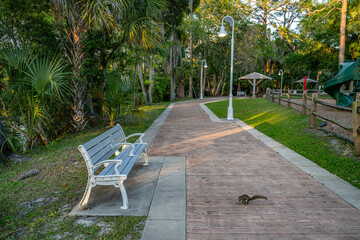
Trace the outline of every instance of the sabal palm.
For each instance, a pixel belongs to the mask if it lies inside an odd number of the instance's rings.
[[[52,0],[54,8],[54,16],[59,27],[60,38],[63,38],[62,33],[66,35],[66,41],[63,41],[63,45],[66,45],[65,51],[67,52],[68,59],[72,66],[73,78],[72,77],[73,97],[72,109],[74,113],[73,116],[73,125],[76,131],[80,131],[83,130],[87,122],[85,121],[84,100],[87,91],[87,85],[84,79],[84,74],[81,72],[83,64],[85,60],[84,52],[85,44],[82,38],[89,29],[98,28],[105,32],[105,29],[116,28],[122,18],[123,12],[125,12],[129,0]]]
[[[11,127],[24,135],[26,148],[32,148],[37,134],[41,136],[44,142],[47,138],[42,126],[44,122],[49,122],[57,108],[66,101],[70,91],[68,84],[66,65],[60,58],[53,58],[36,56],[32,56],[29,51],[22,49],[9,49],[2,52],[0,60],[1,65],[5,66],[6,73],[9,78],[7,90],[3,99],[5,105],[8,110],[8,113],[3,112],[2,114],[7,116],[7,124]]]
[[[130,98],[131,86],[128,82],[124,81],[120,75],[115,73],[105,74],[105,81],[106,85],[104,102],[105,106],[105,111],[109,118],[110,122],[110,126],[114,126],[116,116],[121,115],[121,106],[129,104]]]
[[[137,48],[141,48],[147,50],[159,44],[163,39],[163,32],[164,32],[162,20],[163,13],[165,9],[165,0],[134,0],[126,13],[125,20],[121,26],[120,34],[122,34],[124,41],[135,47],[136,51],[136,57],[134,69],[133,94],[133,106],[135,109],[135,91],[137,60],[138,55]]]
[[[162,19],[166,4],[165,0],[134,0],[129,7],[126,13],[125,18],[121,26],[120,32],[123,36],[126,42],[130,43],[131,45],[140,47],[144,49],[148,49],[155,46],[160,43],[163,39],[163,26]]]

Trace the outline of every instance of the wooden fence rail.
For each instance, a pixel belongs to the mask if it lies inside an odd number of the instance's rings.
[[[282,101],[287,103],[287,108],[291,108],[293,104],[294,105],[300,106],[302,114],[305,115],[307,110],[309,111],[310,115],[310,127],[315,128],[316,126],[316,119],[319,118],[332,123],[348,131],[353,133],[354,141],[354,148],[355,156],[360,156],[360,95],[358,92],[356,96],[356,101],[353,102],[352,107],[344,107],[324,102],[318,99],[319,95],[319,92],[310,93],[312,94],[309,97],[306,90],[302,94],[292,93],[289,89],[286,94],[287,98],[282,98],[282,92],[274,90],[268,88],[266,92],[266,98],[270,101],[274,102],[274,104],[277,99],[277,102],[280,106]],[[348,125],[340,122],[334,119],[332,119],[318,112],[318,104],[333,108],[342,111],[352,112],[353,120],[353,126]],[[291,96],[302,96],[302,102],[300,103],[292,101]],[[310,99],[311,105],[307,104]]]

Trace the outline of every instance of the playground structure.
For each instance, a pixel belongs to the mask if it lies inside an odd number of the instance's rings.
[[[346,106],[344,107],[350,106],[356,97],[356,92],[360,92],[360,58],[355,61],[347,61],[343,63],[340,63],[339,68],[339,72],[331,79],[324,84],[324,91],[329,95],[336,100],[336,104],[342,106]],[[354,84],[354,88],[353,92],[349,95],[340,92],[341,86],[352,80],[356,81]]]

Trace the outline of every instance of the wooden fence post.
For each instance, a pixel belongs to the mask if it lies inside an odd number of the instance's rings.
[[[281,105],[281,92],[279,92],[278,95],[278,104]]]
[[[274,102],[274,90],[272,90],[271,93],[272,93],[271,96],[272,98],[272,102]]]
[[[270,100],[270,88],[266,88],[266,94],[267,100],[271,101]]]
[[[303,93],[302,106],[302,114],[305,115],[306,115],[306,106],[305,105],[307,104],[306,93],[307,95],[306,89]]]
[[[290,89],[288,89],[287,99],[288,101],[287,107],[290,108],[291,108],[291,100]]]
[[[358,91],[356,94],[356,99],[352,104],[353,122],[353,128],[354,146],[354,152],[356,157],[360,156],[360,94]]]
[[[312,94],[312,99],[311,112],[310,123],[310,127],[315,128],[316,126],[316,116],[317,115],[313,114],[317,112],[317,104],[316,100],[317,98],[317,94],[313,93]]]

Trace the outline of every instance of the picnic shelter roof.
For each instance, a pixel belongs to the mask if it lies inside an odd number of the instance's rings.
[[[306,81],[308,83],[316,83],[319,82],[310,78],[307,78]],[[303,78],[297,81],[295,82],[300,83],[304,83],[304,79]]]
[[[272,78],[262,74],[256,72],[252,72],[254,73],[251,73],[242,77],[239,78],[239,80],[246,79],[264,79],[262,80],[267,79],[272,79]]]

